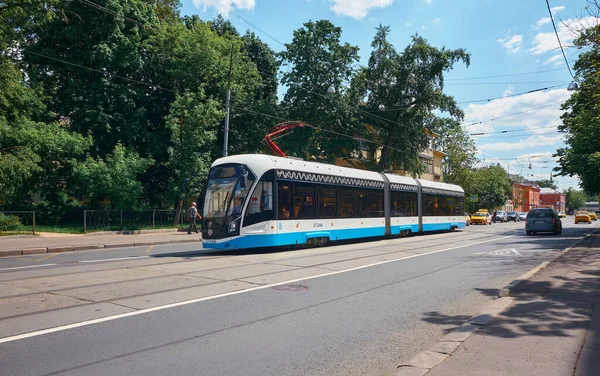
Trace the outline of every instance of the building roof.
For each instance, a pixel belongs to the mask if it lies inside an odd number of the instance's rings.
[[[540,188],[540,193],[543,194],[553,194],[562,193],[557,190],[555,190],[551,188]]]

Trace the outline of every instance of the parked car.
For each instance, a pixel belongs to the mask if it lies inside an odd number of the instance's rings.
[[[499,222],[506,222],[508,221],[506,212],[500,210],[496,210],[494,216],[493,214],[492,220],[494,223]]]
[[[535,208],[530,210],[526,218],[526,231],[527,235],[535,234],[539,232],[551,232],[555,234],[560,234],[562,231],[562,223],[556,212],[550,208]]]
[[[558,216],[561,218],[566,218],[566,214],[563,212],[558,212]]]
[[[520,217],[518,213],[514,211],[510,211],[506,213],[507,217],[507,221],[511,221],[518,222],[520,221]]]
[[[577,211],[575,217],[574,223],[576,224],[581,222],[585,222],[589,224],[591,224],[592,221],[590,216],[588,212],[586,211]]]
[[[518,213],[520,220],[524,220],[523,221],[526,219],[527,215],[527,213],[525,212],[520,212]]]
[[[480,212],[482,211],[475,213],[471,216],[471,223],[474,224],[481,224],[485,225],[487,224],[491,225],[492,221],[491,215],[487,212]]]
[[[471,224],[471,214],[467,212],[465,212],[465,222],[466,226],[470,226]]]
[[[590,212],[592,211],[588,212],[592,220],[595,221],[598,219],[597,214],[594,212]]]

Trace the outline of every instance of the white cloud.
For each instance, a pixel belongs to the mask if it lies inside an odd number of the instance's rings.
[[[498,43],[499,41],[509,53],[514,53],[518,52],[521,48],[523,39],[522,35],[516,34],[511,37],[510,36],[506,36],[505,38],[498,39]]]
[[[432,20],[432,24],[434,28],[435,27],[439,25],[441,20],[440,18],[436,18]]]
[[[481,150],[488,151],[501,151],[518,150],[531,148],[533,144],[535,147],[546,146],[550,146],[555,145],[562,141],[564,135],[559,134],[557,135],[548,135],[550,136],[538,135],[530,136],[524,139],[522,139],[516,142],[503,142],[483,144],[477,147]]]
[[[432,2],[434,1],[430,0],[422,0],[428,5],[432,5]]]
[[[405,23],[406,27],[409,27],[413,25],[413,20],[410,20]]]
[[[593,17],[589,16],[580,20],[576,19],[570,19],[556,24],[560,40],[564,47],[569,45],[578,35],[579,31],[583,29],[600,23],[600,18]],[[556,50],[560,48],[554,31],[553,30],[549,32],[539,33],[534,37],[532,44],[534,46],[528,50],[534,55],[537,55]]]
[[[548,64],[553,63],[556,65],[558,65],[562,64],[563,60],[563,58],[562,54],[559,54],[555,55],[545,61],[544,64]]]
[[[371,8],[384,8],[392,5],[393,1],[394,0],[330,0],[331,4],[329,9],[333,11],[338,15],[343,16],[349,16],[356,19],[361,19],[365,17],[368,13]]]
[[[537,21],[536,25],[538,30],[542,25],[543,25],[547,24],[551,22],[551,18],[550,17],[546,17]]]
[[[557,12],[565,9],[565,7],[563,6],[555,6],[557,7],[552,7],[550,10],[553,14]]]
[[[211,0],[193,0],[194,5],[198,8],[202,7],[204,12],[210,7],[215,8],[216,11],[225,17],[229,17],[229,11],[239,9],[250,10],[254,9],[256,0],[222,0],[218,1],[223,4],[222,5],[215,2]]]
[[[514,92],[514,86],[510,85],[508,86],[507,86],[502,96],[505,97],[513,94]]]

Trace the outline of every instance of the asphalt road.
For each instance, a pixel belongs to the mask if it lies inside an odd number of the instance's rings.
[[[377,375],[391,373],[399,363],[431,345],[449,330],[461,324],[494,297],[498,289],[596,229],[599,225],[575,225],[567,217],[562,235],[525,236],[523,222],[470,227],[460,232],[351,244],[297,251],[253,252],[231,255],[205,252],[192,245],[157,246],[151,249],[126,249],[96,252],[79,252],[38,261],[39,257],[0,260],[0,370],[7,375]],[[19,262],[19,266],[40,265],[29,269],[10,270]]]

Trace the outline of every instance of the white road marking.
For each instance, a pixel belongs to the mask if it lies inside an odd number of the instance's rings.
[[[6,268],[0,269],[0,271],[16,270],[20,269],[35,268],[58,265],[55,263],[51,264],[47,264],[35,265],[16,267]]]
[[[109,261],[128,260],[138,259],[142,258],[146,258],[151,257],[148,255],[144,255],[140,256],[136,256],[117,258],[107,259],[87,260],[81,260],[77,262],[79,263],[91,263]]]
[[[155,307],[135,311],[81,322],[61,326],[22,334],[3,338],[0,338],[0,344],[19,340],[43,335],[95,324],[139,315],[171,308],[188,305],[205,301],[246,293],[270,288],[282,285],[319,278],[331,276],[358,270],[399,261],[453,250],[496,241],[502,240],[513,237],[513,235],[467,244],[421,254],[417,254],[395,259],[383,261],[343,270],[331,272],[313,276],[306,277],[265,285],[225,293],[206,297],[189,300]]]

